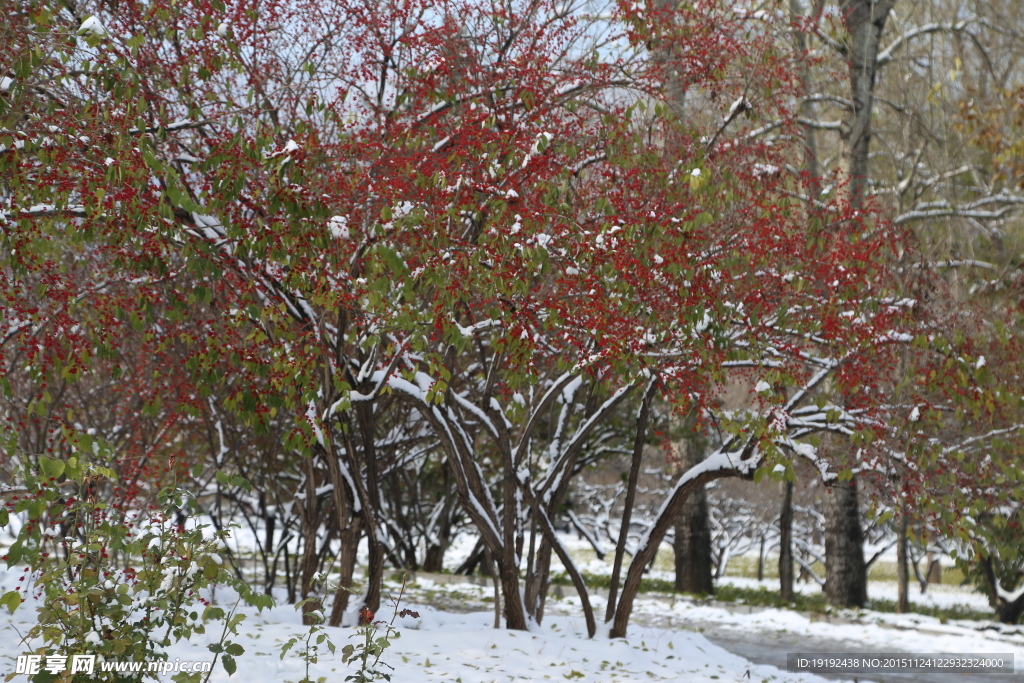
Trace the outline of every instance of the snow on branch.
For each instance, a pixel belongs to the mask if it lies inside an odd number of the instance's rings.
[[[900,215],[893,220],[893,225],[900,225],[908,222],[932,218],[956,216],[981,220],[1000,220],[1024,204],[1024,196],[1010,194],[1004,192],[961,205],[953,205],[945,201],[924,203],[907,212]],[[1003,205],[995,209],[985,208],[993,205]]]
[[[819,121],[801,117],[797,119],[798,123],[810,128],[825,130],[841,130],[843,123],[842,121]]]
[[[972,18],[953,23],[931,23],[910,29],[896,38],[883,50],[876,56],[876,64],[880,66],[887,64],[893,59],[893,54],[911,40],[919,36],[942,32],[945,33],[960,32],[965,30],[969,24],[974,23],[977,19]]]
[[[994,264],[987,262],[974,259],[959,259],[957,260],[950,260],[927,263],[921,263],[913,264],[913,268],[921,269],[925,268],[930,269],[966,267],[964,266],[982,268],[992,270],[998,269]]]
[[[763,460],[757,449],[756,442],[750,441],[738,450],[725,450],[731,441],[712,453],[703,461],[687,470],[678,480],[672,490],[665,498],[654,519],[658,520],[662,519],[680,491],[686,486],[703,475],[719,473],[746,476],[752,475]],[[640,539],[637,548],[638,554],[651,543],[651,536],[660,525],[653,523]]]
[[[36,218],[62,216],[77,218],[84,218],[88,216],[85,207],[80,205],[74,205],[60,208],[53,204],[38,204],[22,209],[12,208],[5,211],[0,209],[0,221],[13,220],[20,218]]]

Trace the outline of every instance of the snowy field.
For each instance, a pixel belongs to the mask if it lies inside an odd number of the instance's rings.
[[[455,683],[518,681],[707,681],[819,683],[825,680],[812,674],[793,674],[770,665],[756,665],[717,646],[702,633],[787,634],[797,643],[806,638],[828,639],[860,650],[959,653],[1014,653],[1019,673],[1024,667],[1024,630],[974,622],[943,623],[932,617],[871,612],[841,613],[827,623],[814,616],[778,609],[747,608],[669,595],[640,594],[627,640],[587,639],[575,590],[564,586],[549,601],[543,626],[530,633],[494,630],[493,586],[443,582],[452,578],[420,575],[409,585],[401,607],[416,610],[420,616],[395,619],[400,635],[383,656],[396,683],[439,681]],[[282,683],[302,681],[306,672],[299,645],[281,659],[281,646],[292,637],[307,634],[298,613],[278,597],[281,606],[261,614],[249,609],[240,630],[246,653],[238,658],[238,670],[232,678],[219,666],[210,681],[240,680],[249,683]],[[15,671],[16,657],[32,648],[20,640],[34,622],[34,603],[30,600],[13,615],[0,614],[0,677]],[[984,596],[960,587],[933,586],[924,597],[912,590],[913,600],[936,606],[962,605],[981,610],[988,609]],[[321,660],[309,668],[312,681],[341,681],[354,670],[339,658],[322,651]],[[209,634],[167,648],[169,660],[209,660]],[[328,633],[338,649],[357,641],[355,628],[329,628]],[[0,569],[0,593],[16,587],[21,571]],[[875,581],[870,588],[872,598],[895,598],[895,585]],[[728,577],[722,581],[746,587],[775,587],[775,582]],[[448,561],[457,564],[472,545],[467,539],[454,548]],[[214,597],[222,607],[234,604],[231,593],[221,588]],[[603,614],[605,601],[600,590],[591,595],[596,614]],[[585,570],[601,574],[604,562],[593,560],[581,562]],[[396,596],[402,586],[391,577],[384,592]],[[383,606],[377,618],[390,619],[394,609]],[[798,584],[798,590],[810,592],[821,590],[814,584]],[[664,568],[653,572],[660,578],[672,578]]]
[[[811,683],[824,680],[810,674],[786,674],[773,667],[756,667],[716,646],[699,633],[659,628],[633,628],[627,641],[587,640],[582,619],[559,616],[548,619],[540,630],[529,633],[493,629],[493,612],[451,613],[413,602],[418,598],[449,588],[458,600],[482,602],[486,590],[472,586],[436,586],[424,581],[402,606],[419,611],[419,618],[407,617],[394,620],[400,634],[382,660],[394,668],[392,680],[396,683],[435,681],[471,683],[554,680],[609,681],[786,681]],[[300,681],[305,675],[305,664],[294,650],[281,660],[280,653],[283,642],[306,631],[297,612],[286,605],[259,614],[249,609],[238,640],[246,650],[233,677],[215,669],[210,681],[245,681],[249,683],[280,683]],[[0,676],[15,672],[16,656],[31,649],[19,641],[35,619],[31,600],[13,614],[0,616]],[[209,634],[166,649],[170,660],[208,660]],[[310,667],[311,680],[338,681],[353,671],[337,657],[326,656]],[[355,628],[329,629],[331,639],[339,648],[354,641]],[[3,571],[0,582],[7,591],[22,573]],[[231,594],[221,589],[216,598],[221,605],[231,605]],[[389,589],[397,594],[399,584],[389,583]],[[382,608],[380,617],[390,618],[391,612]]]

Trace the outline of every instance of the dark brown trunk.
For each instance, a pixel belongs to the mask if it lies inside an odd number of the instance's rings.
[[[473,549],[466,559],[454,572],[456,574],[470,576],[475,572],[478,565],[480,565],[482,570],[486,570],[486,564],[481,565],[481,563],[484,559],[485,548],[482,540],[478,540]],[[482,571],[482,575],[491,575],[486,571]]]
[[[780,515],[780,539],[779,562],[780,594],[782,600],[788,602],[794,602],[794,565],[792,547],[793,510],[792,506],[793,482],[788,480],[782,483],[783,494]]]
[[[364,606],[375,614],[379,611],[381,602],[381,587],[383,579],[385,553],[382,546],[378,543],[370,543],[368,557],[366,597],[364,601]]]
[[[757,571],[757,581],[759,582],[763,581],[764,576],[765,558],[765,551],[766,539],[763,533],[760,538],[759,549],[759,555]]]
[[[498,568],[504,607],[505,624],[507,629],[514,630],[527,630],[527,623],[523,601],[519,594],[520,583],[519,578],[519,569],[513,561],[515,555],[510,548],[508,552],[504,552],[498,560]]]
[[[362,440],[362,451],[366,476],[366,493],[362,508],[363,523],[366,529],[368,545],[367,589],[364,607],[374,613],[378,612],[380,607],[381,585],[383,578],[384,550],[380,543],[379,535],[385,531],[376,524],[375,514],[380,508],[380,485],[378,479],[378,456],[376,451],[374,406],[368,402],[362,402],[357,405],[355,410],[359,424]],[[353,473],[354,477],[358,476],[358,471]]]
[[[423,571],[439,573],[444,569],[443,563],[444,556],[451,542],[452,513],[456,498],[451,491],[449,466],[446,462],[443,466],[444,505],[438,525],[437,543],[430,543],[426,550],[423,566]]]
[[[350,521],[349,527],[341,532],[340,563],[340,577],[329,622],[331,626],[340,626],[348,607],[356,563],[356,558],[359,541],[361,537],[361,530],[358,517]]]
[[[1012,602],[1003,601],[997,602],[996,609],[999,621],[1004,624],[1012,625],[1016,625],[1024,614],[1024,595]]]
[[[845,55],[848,63],[851,107],[847,112],[841,132],[844,161],[851,209],[860,209],[864,204],[868,191],[871,124],[879,47],[885,24],[895,0],[842,0],[841,9],[848,36]],[[826,496],[826,596],[830,604],[843,607],[864,607],[867,599],[867,573],[863,555],[863,538],[857,501],[856,481],[837,482]]]
[[[981,566],[985,577],[991,603],[994,608],[1001,623],[1015,625],[1024,613],[1024,592],[1011,602],[1000,595],[1000,585],[994,569],[991,557],[981,557]]]
[[[908,589],[909,577],[908,554],[908,543],[907,539],[908,525],[907,515],[901,510],[897,516],[897,580],[898,586],[897,613],[906,613],[910,611]]]
[[[539,506],[531,488],[527,486],[521,489],[527,503],[537,514],[535,531],[538,530],[543,534],[542,541],[531,576],[527,576],[528,583],[535,580],[539,583],[533,615],[539,624],[543,616],[543,610],[549,583],[548,577],[552,550],[558,556],[577,591],[583,611],[589,637],[594,637],[596,630],[596,622],[586,586],[568,551],[560,542],[546,510]]]
[[[552,554],[552,545],[544,538],[542,538],[538,552],[535,568],[535,572],[539,585],[539,589],[537,597],[537,604],[534,617],[538,625],[542,623],[548,590],[550,585],[550,566]]]
[[[334,447],[333,438],[327,441],[327,446],[317,450],[327,466],[329,480],[332,485],[332,500],[334,504],[334,527],[340,530],[339,535],[341,540],[340,553],[340,577],[329,621],[330,626],[339,626],[348,607],[355,567],[358,544],[362,534],[361,518],[353,515],[353,498],[359,494],[350,490],[347,481],[342,472],[342,464]]]
[[[711,536],[706,491],[699,487],[682,505],[675,524],[675,590],[688,593],[711,595],[714,591]]]
[[[609,621],[613,618],[620,577],[629,527],[631,520],[636,491],[646,437],[646,431],[649,408],[650,393],[648,392],[645,396],[638,415],[632,458],[628,477],[626,494],[611,575],[605,620]]]
[[[942,584],[942,570],[940,560],[933,555],[935,554],[929,552],[926,559],[928,567],[927,572],[927,583],[932,584]]]
[[[528,615],[536,620],[536,616],[539,606],[539,600],[541,588],[541,578],[538,570],[538,551],[537,547],[538,535],[536,506],[531,504],[531,520],[529,552],[528,552],[524,585],[525,604]]]
[[[273,552],[276,526],[276,515],[265,515],[265,532],[264,545],[265,553],[269,553]],[[265,570],[264,589],[265,593],[271,594],[276,580],[276,556],[271,563],[265,561],[264,566]]]
[[[519,566],[517,561],[521,552],[522,538],[519,534],[520,499],[517,495],[519,486],[517,478],[518,462],[512,453],[511,438],[500,414],[491,408],[490,415],[500,434],[497,443],[503,464],[502,505],[499,531],[500,537],[490,550],[497,565],[502,594],[506,628],[512,630],[524,630],[528,629],[526,609],[520,590]]]
[[[443,562],[445,553],[447,549],[447,542],[440,544],[432,544],[427,547],[422,567],[423,571],[437,573],[443,572]]]
[[[856,483],[856,479],[843,482],[835,481],[824,495],[826,567],[825,595],[829,604],[839,607],[864,607],[867,599],[866,568],[863,552],[863,533],[861,527]]]
[[[296,603],[298,599],[296,591],[296,584],[294,575],[291,566],[290,554],[286,543],[283,547],[285,575],[287,594],[287,599],[290,604]]]
[[[704,487],[699,487],[683,502],[675,521],[674,551],[675,555],[675,590],[688,593],[709,595],[714,593],[711,533],[707,497]],[[684,473],[701,462],[704,456],[703,440],[690,432],[681,443],[680,459]],[[684,421],[683,429],[688,432],[693,429],[695,416],[690,416]]]
[[[305,458],[303,464],[305,471],[305,481],[304,492],[305,498],[302,502],[302,511],[301,518],[303,542],[303,552],[300,572],[300,598],[305,601],[315,589],[313,578],[317,571],[318,559],[317,534],[320,523],[320,517],[316,491],[317,487],[315,465],[312,458]],[[308,625],[313,623],[309,614],[320,607],[314,600],[304,604],[302,610],[304,624]]]

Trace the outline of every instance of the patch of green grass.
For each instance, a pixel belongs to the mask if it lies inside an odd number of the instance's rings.
[[[825,614],[835,611],[827,603],[823,593],[808,595],[797,593],[792,604],[783,601],[779,592],[763,587],[755,588],[739,587],[731,585],[719,585],[713,598],[717,601],[740,603],[748,605],[794,609],[805,612]],[[911,612],[937,618],[944,622],[951,619],[958,620],[991,620],[993,616],[992,612],[974,610],[965,606],[939,607],[919,605],[912,605]],[[896,602],[890,600],[878,599],[869,601],[867,608],[874,611],[885,613],[896,613]]]
[[[670,580],[650,578],[641,578],[640,592],[651,592],[670,593],[674,592],[674,583]],[[581,572],[582,577],[588,588],[597,588],[608,589],[610,585],[610,574],[594,574],[587,572]],[[551,575],[551,583],[555,585],[572,586],[572,582],[567,574],[562,572]]]
[[[965,620],[988,621],[994,619],[994,611],[978,611],[962,605],[958,605],[950,607],[937,607],[912,604],[911,612],[937,618],[944,623],[948,620]],[[869,609],[887,613],[896,613],[896,602],[889,600],[869,600]]]
[[[827,605],[824,594],[819,593],[810,595],[799,593],[795,593],[793,602],[784,601],[779,592],[764,587],[750,588],[725,584],[717,586],[713,599],[717,601],[740,603],[748,605],[789,609],[795,609],[800,611],[825,614],[832,609]]]
[[[833,613],[835,609],[827,604],[824,593],[809,594],[796,593],[792,602],[783,601],[779,592],[765,587],[740,587],[728,584],[716,586],[715,594],[711,596],[695,596],[700,599],[708,599],[716,602],[741,604],[760,607],[790,609],[817,614]],[[974,610],[964,606],[940,607],[912,605],[911,612],[937,618],[944,622],[948,620],[972,620],[987,621],[993,618],[992,612]],[[641,581],[640,593],[677,593],[671,580],[646,578]],[[610,576],[583,573],[583,578],[589,588],[609,588]],[[889,600],[869,600],[868,609],[884,613],[896,613],[896,602]],[[552,576],[552,584],[571,586],[570,578],[563,572]]]
[[[729,561],[725,575],[732,577],[757,578],[758,559],[756,555],[749,554],[733,557]],[[869,570],[869,581],[895,581],[897,576],[896,562],[878,560],[873,563]],[[964,580],[964,576],[961,570],[955,567],[942,567],[942,585],[960,586]],[[778,579],[778,556],[770,553],[765,559],[762,576],[766,579]],[[820,576],[824,576],[824,566],[817,562],[813,562],[810,567]],[[671,559],[671,553],[664,552],[659,554],[659,560],[663,554]],[[911,574],[912,585],[914,580]]]

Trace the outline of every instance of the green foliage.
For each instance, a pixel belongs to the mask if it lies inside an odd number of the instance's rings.
[[[284,659],[287,653],[300,642],[304,645],[299,654],[305,665],[305,677],[298,683],[314,683],[310,678],[309,669],[312,664],[316,664],[319,660],[321,647],[326,648],[332,655],[336,653],[336,648],[324,626],[325,620],[324,615],[320,608],[320,598],[308,598],[295,604],[295,608],[303,613],[304,617],[312,621],[306,634],[293,636],[282,645],[281,649],[280,658]],[[306,610],[306,605],[312,605],[317,608],[311,611]]]
[[[392,600],[393,614],[390,622],[374,619],[374,613],[367,609],[360,611],[360,617],[364,623],[352,637],[357,639],[357,643],[345,645],[342,650],[342,661],[347,662],[358,662],[358,669],[344,679],[356,683],[371,683],[378,680],[391,681],[391,674],[379,668],[381,666],[394,670],[391,666],[381,661],[392,640],[399,637],[400,633],[393,625],[396,618],[410,616],[418,618],[420,614],[408,609],[399,609],[406,587],[407,575],[403,579],[402,589],[397,598]]]
[[[389,664],[381,662],[384,653],[391,644],[391,639],[400,636],[399,632],[386,622],[380,621],[371,621],[358,629],[353,637],[359,639],[355,644],[348,644],[342,648],[342,662],[358,662],[358,668],[353,674],[346,676],[345,680],[357,683],[371,683],[378,680],[391,681],[391,674],[377,668],[382,665],[392,670]],[[377,636],[380,631],[384,632],[384,636]]]
[[[200,613],[193,606],[203,591],[216,584],[237,589],[240,599],[260,609],[273,605],[269,596],[256,595],[227,568],[222,556],[224,531],[208,536],[203,526],[185,530],[170,522],[182,507],[199,512],[194,500],[176,488],[159,491],[159,511],[153,518],[133,517],[131,523],[99,500],[96,490],[113,482],[113,471],[73,456],[65,461],[41,456],[37,468],[24,471],[25,494],[4,507],[0,522],[7,526],[11,512],[27,513],[28,523],[23,525],[5,558],[8,565],[27,564],[41,599],[37,622],[26,635],[43,643],[34,653],[44,655],[92,654],[111,661],[165,661],[167,645],[205,632],[210,621],[224,621],[222,635],[211,648],[231,674],[243,648],[229,639],[245,616],[210,605]],[[0,596],[0,605],[14,613],[22,603],[21,593],[12,591]],[[92,681],[115,680],[116,673],[95,671]],[[196,683],[201,679],[198,674],[179,674],[176,681]],[[52,532],[63,527],[73,534],[60,539]],[[156,678],[158,673],[142,669],[141,678]],[[42,672],[32,680],[42,682],[52,675]],[[75,498],[66,494],[73,486],[81,494]]]

